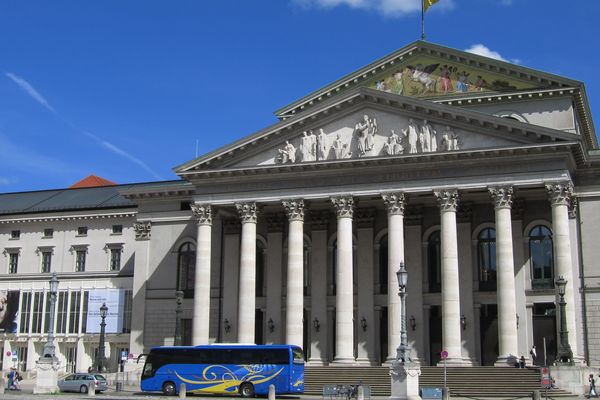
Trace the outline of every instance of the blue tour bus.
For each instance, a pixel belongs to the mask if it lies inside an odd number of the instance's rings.
[[[165,346],[152,348],[146,359],[141,379],[141,391],[161,391],[167,395],[177,395],[181,383],[185,384],[187,393],[204,393],[227,394],[239,393],[243,397],[251,397],[255,395],[267,395],[269,386],[273,384],[277,394],[298,394],[304,392],[304,357],[301,347],[289,345],[226,345],[217,344],[200,346]]]

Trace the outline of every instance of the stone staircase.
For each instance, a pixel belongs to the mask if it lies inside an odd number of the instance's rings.
[[[528,368],[522,369],[502,367],[447,367],[447,385],[452,396],[461,397],[530,397],[535,390],[540,390],[543,397],[544,389],[540,382],[540,368]],[[371,387],[371,396],[390,396],[390,379],[388,367],[358,367],[350,366],[346,367],[332,366],[325,367],[307,366],[305,370],[305,395],[322,395],[323,385],[342,384],[356,384],[360,382]],[[420,387],[443,387],[443,375],[444,369],[440,367],[421,367]],[[553,397],[572,397],[572,393],[559,389],[553,389],[548,392]]]

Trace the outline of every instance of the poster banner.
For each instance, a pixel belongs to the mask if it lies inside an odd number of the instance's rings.
[[[121,289],[95,289],[89,291],[86,333],[99,333],[101,321],[100,309],[104,303],[108,308],[107,315],[105,321],[106,325],[105,330],[106,333],[121,333],[123,329],[124,304],[125,290]]]
[[[0,333],[16,333],[18,330],[18,321],[19,299],[19,291],[0,290]]]

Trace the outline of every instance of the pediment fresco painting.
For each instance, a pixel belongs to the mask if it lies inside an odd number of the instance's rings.
[[[243,160],[239,160],[231,167],[245,167],[263,165],[290,164],[370,157],[392,157],[425,155],[435,153],[519,145],[523,143],[512,138],[473,132],[447,124],[429,121],[421,118],[413,118],[376,109],[365,108],[337,120],[312,129],[307,129],[269,149],[264,150]]]
[[[464,64],[455,63],[433,57],[423,56],[417,56],[408,60],[385,75],[381,75],[368,84],[370,88],[401,95],[413,97],[427,97],[480,92],[507,92],[539,88],[530,82],[507,78],[505,75],[491,72],[484,69],[466,67]]]

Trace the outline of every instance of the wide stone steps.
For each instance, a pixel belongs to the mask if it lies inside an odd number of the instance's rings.
[[[540,390],[543,394],[544,389],[540,382],[540,368],[528,368],[522,369],[502,367],[447,367],[447,385],[451,394],[455,396],[508,397],[531,396],[533,391]],[[348,384],[356,384],[360,383],[371,386],[371,396],[390,396],[390,376],[388,367],[348,367],[330,366],[326,367],[306,366],[305,371],[305,394],[314,395],[322,395],[323,385]],[[444,371],[443,367],[421,367],[420,387],[443,387],[444,378],[443,377]],[[564,397],[573,396],[569,392],[558,389],[552,389],[549,393],[554,397]]]

